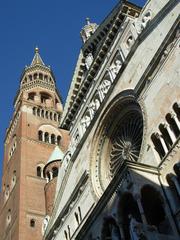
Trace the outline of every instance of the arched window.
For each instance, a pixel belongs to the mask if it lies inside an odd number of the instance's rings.
[[[168,149],[170,149],[173,144],[172,140],[168,132],[166,127],[164,126],[166,125],[161,124],[160,123],[159,128],[165,141],[165,143]]]
[[[147,221],[149,225],[153,225],[157,227],[157,230],[161,233],[168,233],[169,231],[168,227],[169,225],[167,221],[167,220],[164,208],[163,200],[159,192],[153,187],[149,185],[147,185],[143,187],[141,191],[141,200],[145,215]]]
[[[42,170],[40,166],[38,166],[37,169],[37,176],[40,177],[41,177]]]
[[[51,134],[51,144],[55,144],[55,134]]]
[[[44,119],[44,110],[42,110],[41,115]]]
[[[53,120],[52,117],[52,112],[50,112],[50,119]]]
[[[16,170],[13,171],[12,182],[12,190],[14,186],[15,186],[16,182]]]
[[[33,115],[36,115],[36,107],[33,107]]]
[[[141,217],[141,216],[137,203],[133,197],[131,193],[124,193],[124,194],[121,198],[119,205],[119,215],[122,221],[122,226],[125,238],[126,239],[130,239],[130,232],[131,224],[130,224],[132,220],[138,222],[136,223],[142,222]]]
[[[68,235],[66,230],[64,231],[65,239],[68,240]]]
[[[158,134],[154,133],[153,133],[151,137],[151,139],[154,145],[155,149],[158,153],[161,159],[162,159],[165,155],[166,154],[164,149],[160,140],[160,136]]]
[[[101,239],[106,240],[117,239],[121,239],[120,232],[117,224],[115,220],[111,217],[108,217],[104,218],[104,220],[101,232]]]
[[[61,137],[62,136],[57,136],[57,145],[60,145]]]
[[[81,208],[79,206],[78,209],[80,221],[82,221],[82,219]]]
[[[40,131],[38,131],[38,137],[39,141],[43,141],[43,133],[40,129]]]
[[[176,103],[173,104],[173,109],[177,116],[180,122],[180,104],[176,102]]]
[[[54,121],[57,121],[57,115],[58,114],[54,113]]]
[[[180,162],[179,162],[175,164],[173,168],[175,173],[176,173],[176,174],[178,178],[179,181],[180,179]]]
[[[11,209],[8,209],[7,217],[6,221],[7,227],[11,222]]]
[[[43,80],[43,74],[41,73],[39,73],[39,79],[42,80]]]
[[[176,116],[172,114],[168,113],[166,116],[166,119],[170,126],[170,127],[174,133],[177,138],[180,134],[180,128],[179,130],[176,120],[175,122],[175,118]],[[178,119],[177,120],[178,122]]]
[[[32,81],[32,75],[29,75],[29,80]]]
[[[177,181],[176,176],[173,174],[171,173],[167,175],[166,178],[167,181],[169,185],[170,191],[173,197],[172,201],[170,203],[173,209],[176,210],[177,208],[178,206],[179,208],[180,199],[177,187],[176,185],[178,184]]]
[[[33,101],[36,94],[37,93],[32,92],[28,94],[28,100],[32,100]]]
[[[47,120],[49,118],[48,113],[48,112],[47,110],[45,114],[46,118]]]
[[[35,81],[36,78],[37,80],[38,75],[36,72],[33,76]]]
[[[53,177],[54,178],[58,176],[58,168],[57,167],[53,167],[52,169]]]
[[[30,227],[34,228],[35,226],[35,221],[36,220],[32,219],[30,221]]]
[[[44,137],[45,135],[45,142],[48,143],[49,141],[49,133],[47,132],[46,131]]]
[[[45,82],[46,80],[47,82],[48,77],[46,74],[44,77]]]
[[[38,107],[37,112],[37,116],[41,117],[40,116],[40,109]]]
[[[45,103],[46,101],[46,100],[51,98],[49,94],[45,93],[41,93],[41,103]]]
[[[78,213],[74,212],[76,213],[74,213],[77,224],[78,226],[80,223]]]

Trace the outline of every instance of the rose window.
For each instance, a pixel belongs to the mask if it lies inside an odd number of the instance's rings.
[[[140,151],[142,141],[143,129],[143,121],[141,115],[136,113],[131,113],[121,121],[116,130],[116,133],[112,140],[112,146],[110,154],[110,170],[111,176],[115,176],[114,175],[125,160],[136,162],[138,159]]]

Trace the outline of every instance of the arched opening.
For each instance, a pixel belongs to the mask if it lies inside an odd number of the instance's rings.
[[[40,129],[38,132],[38,137],[39,141],[43,141],[43,133]]]
[[[175,164],[173,168],[175,173],[176,173],[176,174],[178,178],[179,181],[180,179],[180,162],[179,162]]]
[[[147,185],[143,187],[141,191],[141,200],[144,211],[146,218],[147,221],[149,225],[153,225],[157,227],[157,230],[161,233],[165,233],[169,232],[169,227],[168,221],[167,221],[165,212],[162,198],[159,192],[153,187],[149,185]]]
[[[122,224],[122,226],[124,234],[125,239],[130,239],[130,233],[132,226],[132,222],[135,223],[139,224],[141,221],[142,223],[141,216],[137,203],[133,197],[131,193],[125,193],[122,197],[119,204],[119,214]],[[134,228],[134,225],[133,226]]]
[[[151,135],[151,139],[154,145],[155,149],[158,153],[161,159],[166,155],[164,154],[166,154],[164,149],[160,140],[160,136],[158,134],[154,133]]]
[[[52,169],[53,177],[54,178],[58,176],[58,168],[57,167],[53,167]]]
[[[42,110],[41,115],[44,119],[44,110]]]
[[[59,134],[57,137],[57,145],[60,145],[61,140],[61,136]]]
[[[64,230],[65,239],[68,240],[68,235],[66,230]]]
[[[34,80],[36,80],[38,76],[38,74],[36,72],[33,76]]]
[[[55,134],[51,134],[51,144],[55,144]]]
[[[46,75],[44,75],[44,80],[47,81],[48,80],[48,76]]]
[[[52,118],[52,112],[50,112],[50,120],[54,120]]]
[[[172,114],[168,113],[166,116],[166,119],[170,126],[170,127],[174,133],[176,137],[176,138],[180,135],[180,131],[174,118]],[[177,120],[178,122],[178,119]]]
[[[30,221],[30,227],[34,228],[35,226],[35,221],[36,220],[32,219]]]
[[[172,206],[173,210],[175,206],[175,210],[179,205],[180,201],[180,197],[177,190],[176,186],[176,182],[175,184],[176,179],[175,180],[174,182],[174,177],[175,179],[177,177],[172,174],[173,173],[171,173],[167,175],[166,178],[167,181],[169,185],[170,191],[173,197],[173,203],[171,200],[170,204],[174,206]]]
[[[33,107],[33,115],[36,115],[36,107]]]
[[[37,176],[40,177],[41,177],[42,170],[40,166],[38,166],[37,169]]]
[[[111,217],[108,217],[104,218],[104,220],[101,232],[101,239],[105,240],[120,239],[121,239],[120,232],[117,224],[115,220]]]
[[[160,123],[159,128],[165,141],[167,148],[170,149],[173,144],[172,140],[167,130],[167,128],[165,128],[165,125],[161,124]]]
[[[32,100],[33,101],[36,94],[37,93],[32,92],[28,94],[28,100]]]
[[[57,115],[58,114],[54,113],[54,121],[57,121]]]
[[[39,79],[42,80],[43,80],[43,74],[41,73],[39,73]]]
[[[48,112],[47,110],[45,114],[47,120],[49,117]]]
[[[180,104],[178,104],[177,102],[173,104],[173,109],[177,116],[179,121],[180,121]]]
[[[80,223],[78,214],[76,212],[74,213],[77,225],[81,224]]]
[[[45,132],[44,139],[45,137],[45,142],[48,143],[49,143],[49,133],[47,132]]]
[[[32,75],[30,75],[28,76],[30,81],[32,81]]]
[[[40,116],[40,109],[38,107],[37,112],[37,116],[41,117]]]
[[[41,103],[46,103],[46,100],[51,98],[51,96],[49,94],[45,93],[41,93]]]

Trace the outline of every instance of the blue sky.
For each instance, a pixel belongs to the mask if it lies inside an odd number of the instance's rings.
[[[19,86],[20,77],[24,67],[31,63],[34,53],[34,49],[37,45],[40,50],[40,54],[45,64],[50,65],[52,68],[56,78],[58,88],[64,101],[65,101],[75,65],[78,56],[79,50],[82,44],[80,37],[80,29],[84,26],[86,17],[90,17],[91,21],[99,24],[119,1],[120,0],[110,0],[106,1],[102,0],[95,0],[85,1],[81,0],[71,1],[54,0],[50,1],[44,0],[33,0],[29,1],[25,0],[18,0],[14,1],[10,0],[1,1],[0,8],[0,71],[1,83],[0,106],[0,120],[1,124],[0,133],[0,177],[2,173],[3,149],[3,144],[6,128],[8,127],[13,111],[13,101]],[[142,5],[146,0],[132,0],[137,4]]]

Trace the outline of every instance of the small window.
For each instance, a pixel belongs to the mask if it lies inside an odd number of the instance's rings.
[[[38,137],[39,141],[42,141],[43,139],[43,132],[42,131],[38,131]]]
[[[53,178],[57,177],[58,175],[58,168],[57,167],[53,167],[52,170],[53,174]]]
[[[57,136],[57,145],[60,145],[61,137],[62,136]]]
[[[45,142],[47,142],[48,144],[49,140],[49,133],[47,132],[45,132]]]
[[[42,80],[43,80],[43,74],[41,73],[39,73],[39,79]]]
[[[41,177],[41,171],[42,171],[40,166],[38,166],[37,169],[37,176],[40,177]]]
[[[30,227],[34,228],[35,226],[35,221],[36,220],[32,219],[30,221]]]
[[[51,144],[55,144],[55,135],[53,133],[51,136]]]

